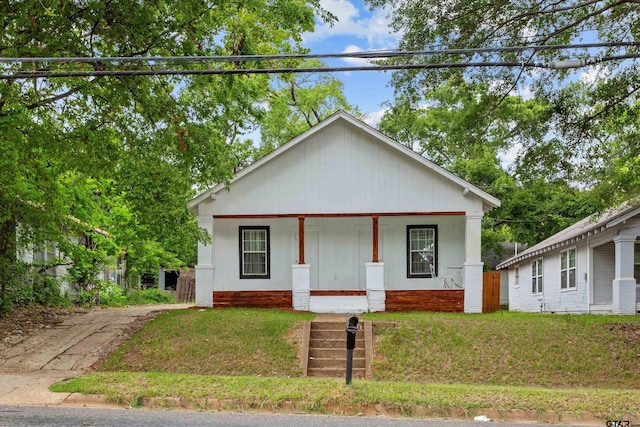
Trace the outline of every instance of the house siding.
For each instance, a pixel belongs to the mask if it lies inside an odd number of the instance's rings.
[[[544,253],[542,257],[533,257],[509,267],[508,279],[509,283],[509,308],[514,311],[568,313],[580,313],[588,311],[589,301],[589,284],[585,277],[589,270],[589,254],[587,241],[583,241],[577,245],[565,247]],[[560,288],[560,253],[572,248],[576,248],[576,288],[565,290]],[[543,292],[539,294],[532,294],[532,279],[531,262],[541,258],[543,262]],[[519,267],[520,287],[515,287],[515,267]]]
[[[336,121],[334,126],[324,128],[304,141],[232,183],[229,191],[218,191],[214,212],[212,207],[210,213],[218,215],[233,214],[339,213],[386,212],[440,212],[444,211],[483,212],[482,199],[472,194],[461,196],[462,187],[435,172],[430,172],[417,161],[401,154],[352,125]],[[199,215],[205,214],[207,201],[199,207]]]
[[[238,219],[224,218],[215,220],[214,271],[214,291],[251,290],[291,290],[291,265],[298,263],[298,218]],[[443,276],[449,276],[462,286],[462,267],[464,263],[464,216],[430,216],[426,217],[384,217],[380,219],[379,256],[384,265],[385,289],[399,290],[424,289],[443,289]],[[365,263],[372,261],[372,229],[371,218],[365,217],[349,218],[307,218],[305,222],[305,263],[310,265],[310,289],[365,289]],[[407,224],[420,225],[436,225],[438,229],[438,276],[434,278],[407,278],[406,229]],[[266,226],[270,226],[270,279],[239,279],[239,242],[238,230],[240,226]]]

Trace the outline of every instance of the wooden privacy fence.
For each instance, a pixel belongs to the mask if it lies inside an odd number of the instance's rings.
[[[176,300],[179,302],[191,302],[195,301],[195,268],[188,268],[190,269],[180,271],[180,276],[178,277],[176,289]]]
[[[500,272],[483,272],[483,307],[482,312],[484,313],[496,311],[500,309]]]

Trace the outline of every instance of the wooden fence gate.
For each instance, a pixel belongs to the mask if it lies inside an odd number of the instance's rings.
[[[482,312],[485,313],[496,311],[500,309],[500,272],[483,272],[483,307]]]
[[[188,268],[190,269],[180,271],[180,275],[177,281],[176,296],[176,300],[179,302],[191,302],[195,301],[195,268]]]

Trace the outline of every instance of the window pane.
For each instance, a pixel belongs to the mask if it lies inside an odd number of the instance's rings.
[[[249,253],[245,254],[244,263],[244,273],[252,275],[261,274],[266,274],[266,255],[263,253]]]
[[[412,229],[410,233],[410,237],[411,243],[410,241],[411,250],[420,250],[425,247],[426,237],[424,230],[420,229]]]
[[[410,250],[417,250],[432,249],[434,244],[434,238],[432,229],[410,229]]]
[[[569,281],[568,285],[571,289],[572,288],[576,287],[576,279],[575,275],[576,271],[575,269],[571,269],[570,271],[569,269]]]
[[[427,274],[431,272],[430,269],[431,262],[430,262],[426,252],[411,252],[411,274]]]
[[[567,272],[568,271],[564,270],[562,271],[561,272],[561,289],[566,289],[567,287]]]
[[[569,267],[570,267],[574,268],[576,265],[576,252],[575,250],[571,250],[569,253]]]
[[[535,277],[533,278],[532,279],[532,293],[536,293],[537,292],[537,288],[536,279]]]
[[[567,267],[567,252],[562,252],[561,255],[561,263],[560,268],[562,269],[566,269]]]

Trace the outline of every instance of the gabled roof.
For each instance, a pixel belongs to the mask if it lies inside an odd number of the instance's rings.
[[[486,210],[500,206],[500,200],[441,167],[380,132],[374,128],[359,120],[344,111],[340,110],[330,116],[256,161],[239,172],[228,184],[238,180],[291,149],[314,134],[340,120],[344,120],[397,151],[401,154],[417,161],[427,168],[437,173],[482,199]],[[200,194],[187,203],[191,210],[200,203],[210,197],[215,198],[215,194],[226,188],[226,184],[219,184]]]
[[[526,259],[538,256],[555,249],[574,244],[624,222],[640,214],[640,205],[636,203],[632,204],[627,203],[610,209],[599,215],[593,215],[582,220],[572,225],[543,241],[498,265],[495,269],[502,269]]]

